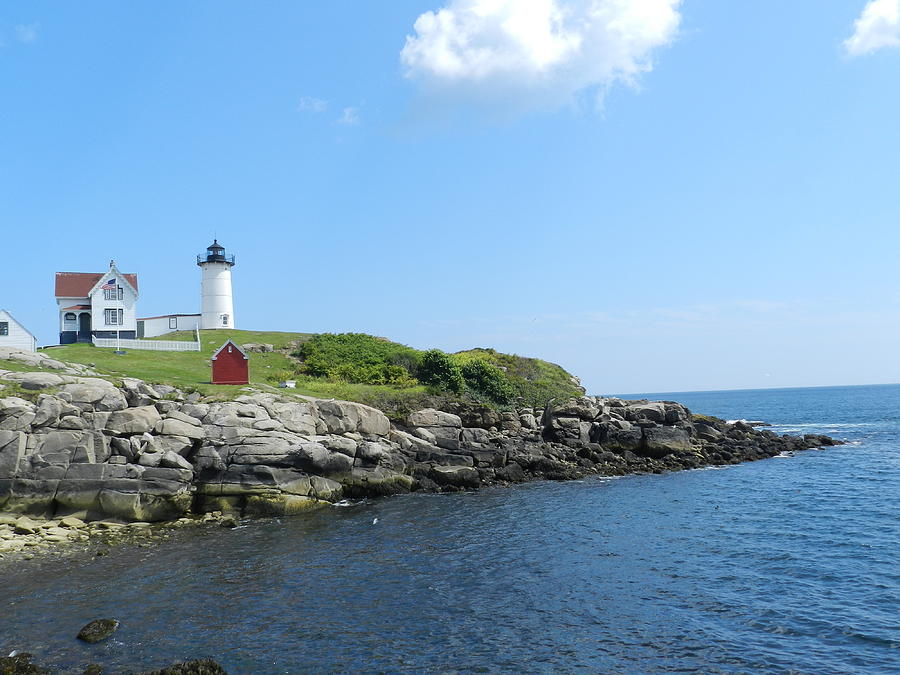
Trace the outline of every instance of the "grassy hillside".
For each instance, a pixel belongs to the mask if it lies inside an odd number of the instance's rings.
[[[276,351],[268,353],[252,353],[250,360],[250,384],[265,389],[273,389],[281,380],[296,379],[297,389],[280,392],[359,401],[399,415],[406,410],[451,400],[471,400],[503,408],[518,404],[542,405],[551,397],[563,398],[581,393],[569,374],[559,366],[541,360],[500,353],[490,349],[475,349],[448,355],[436,350],[425,352],[383,339],[361,334],[319,335],[299,333],[201,330],[201,352],[159,352],[130,350],[119,356],[109,349],[80,344],[48,348],[45,353],[54,358],[89,365],[104,374],[115,377],[128,376],[225,397],[239,395],[240,387],[211,385],[210,356],[229,337],[239,344],[264,343],[273,345]],[[169,340],[194,340],[193,332],[178,332],[155,338]]]

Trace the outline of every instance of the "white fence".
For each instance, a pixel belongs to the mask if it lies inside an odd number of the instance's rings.
[[[150,340],[99,338],[93,337],[93,346],[100,347],[143,350],[162,351],[200,351],[200,345],[199,341],[194,342],[180,341]]]

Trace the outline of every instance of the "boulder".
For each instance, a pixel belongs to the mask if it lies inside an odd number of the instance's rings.
[[[77,638],[85,642],[92,643],[96,643],[107,639],[116,631],[119,626],[119,622],[114,619],[97,619],[89,623],[82,628],[77,635]]]
[[[17,381],[23,389],[30,390],[39,390],[54,387],[58,387],[72,379],[70,378],[65,378],[54,373],[38,372],[32,372],[28,373],[11,373],[6,379]]]
[[[193,465],[187,460],[175,452],[168,451],[164,452],[160,460],[159,466],[167,468],[185,469],[193,472]]]
[[[691,446],[689,434],[684,430],[674,427],[656,427],[644,429],[644,445],[637,454],[657,459],[664,457],[675,452],[690,450]]]
[[[27,441],[27,437],[25,433],[17,431],[0,430],[0,478],[13,478],[17,473],[18,467],[25,455]]]
[[[352,468],[353,460],[340,452],[332,452],[319,443],[308,442],[294,448],[293,458],[297,467],[311,473],[327,477],[349,473]]]
[[[633,422],[645,420],[663,424],[666,419],[666,409],[665,404],[657,401],[652,403],[647,403],[633,404],[626,407],[625,412],[626,420]]]
[[[251,343],[242,344],[242,349],[247,352],[258,353],[267,353],[274,352],[274,347],[272,344],[262,343]]]
[[[271,412],[271,417],[282,423],[285,429],[291,432],[308,436],[317,434],[320,422],[317,409],[311,403],[275,402],[270,406]]]
[[[59,419],[63,411],[63,401],[53,396],[45,395],[41,395],[38,400],[35,412],[35,417],[31,424],[33,428],[55,425]]]
[[[462,422],[459,416],[443,412],[432,408],[428,408],[410,413],[407,419],[407,427],[449,427],[462,428]]]
[[[110,433],[121,436],[145,433],[151,431],[162,419],[155,405],[146,405],[113,412],[109,417],[106,424],[106,428]]]
[[[382,445],[376,442],[368,441],[362,441],[358,446],[355,457],[363,466],[375,466],[380,464],[390,466],[391,464],[391,455]]]
[[[434,466],[429,472],[429,477],[440,485],[448,485],[463,488],[475,488],[479,487],[481,482],[479,473],[475,468],[463,466]]]
[[[628,430],[609,430],[603,445],[604,449],[608,450],[617,454],[621,454],[627,451],[636,452],[641,449],[643,441],[642,429],[630,429]]]
[[[328,401],[318,400],[315,405],[329,432],[339,434],[354,432],[369,436],[386,436],[390,430],[390,422],[382,411],[361,404],[334,400]]]
[[[166,419],[172,419],[176,420],[199,427],[202,426],[201,419],[189,415],[183,412],[177,410],[173,410],[166,413]]]
[[[175,419],[166,418],[161,420],[156,423],[155,428],[156,432],[162,435],[186,437],[190,439],[197,440],[204,438],[204,430],[201,426]]]
[[[516,483],[523,482],[527,479],[526,478],[524,471],[520,465],[516,463],[512,463],[500,468],[495,471],[495,477],[500,480]]]

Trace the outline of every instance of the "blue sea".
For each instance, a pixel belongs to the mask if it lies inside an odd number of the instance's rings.
[[[207,655],[221,662],[230,673],[384,672],[487,673],[900,673],[900,389],[899,385],[651,395],[683,402],[694,410],[731,419],[766,420],[779,432],[832,434],[851,444],[718,469],[487,489],[472,494],[412,495],[337,507],[292,519],[256,521],[234,530],[179,531],[169,542],[149,547],[121,546],[106,556],[29,561],[12,568],[0,566],[0,648],[27,650],[58,671],[76,673],[93,661],[112,673],[135,671]],[[122,626],[109,642],[86,646],[73,638],[83,623],[106,616],[119,618]]]

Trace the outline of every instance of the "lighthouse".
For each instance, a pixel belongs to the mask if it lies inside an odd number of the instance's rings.
[[[200,329],[235,329],[231,276],[231,269],[235,263],[234,255],[226,255],[224,247],[215,240],[208,248],[205,255],[201,254],[197,256],[197,263],[202,271],[201,294],[201,310]]]

